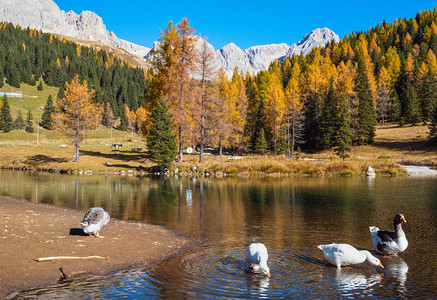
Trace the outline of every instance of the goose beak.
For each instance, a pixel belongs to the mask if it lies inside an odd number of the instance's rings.
[[[406,223],[407,222],[405,218],[403,217],[402,216],[401,220]]]
[[[379,262],[378,266],[384,269],[383,265],[380,263]]]
[[[271,274],[269,273],[266,274],[267,277],[271,277]]]

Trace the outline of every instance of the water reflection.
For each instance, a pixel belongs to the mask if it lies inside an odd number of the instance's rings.
[[[382,261],[385,267],[384,272],[384,279],[391,282],[399,297],[400,296],[406,296],[408,291],[405,285],[407,279],[407,275],[409,268],[408,264],[400,257],[396,256],[394,257],[383,258]]]
[[[410,297],[433,298],[437,292],[434,282],[436,267],[432,263],[437,255],[437,240],[428,238],[437,234],[437,187],[435,180],[400,178],[237,178],[224,179],[153,178],[106,176],[73,176],[0,171],[0,193],[39,202],[85,210],[92,206],[103,206],[114,218],[150,222],[202,238],[207,243],[193,252],[182,255],[148,270],[123,273],[109,277],[73,282],[35,292],[46,298],[60,298],[64,291],[76,290],[95,295],[104,297],[201,298],[285,298],[362,297],[383,298]],[[392,216],[402,211],[409,221],[404,227],[410,247],[398,257],[382,259],[386,270],[380,277],[368,267],[339,270],[322,265],[323,255],[315,246],[335,241],[349,243],[363,249],[372,249],[372,243],[368,231],[369,225],[377,224],[382,228],[391,228]],[[272,275],[271,279],[247,273],[244,257],[247,245],[254,241],[263,242],[269,250],[269,265]]]
[[[260,299],[268,298],[268,294],[270,283],[270,278],[262,275],[256,274],[249,274],[249,272],[246,276],[246,280],[247,284],[246,284],[248,292],[253,295],[258,295]]]
[[[379,273],[375,272],[369,277],[366,276],[363,269],[355,268],[356,267],[339,268],[331,266],[325,266],[323,273],[323,277],[328,280],[335,282],[335,284],[344,296],[352,296],[357,293],[357,291],[370,289],[373,286],[381,281],[382,277]]]

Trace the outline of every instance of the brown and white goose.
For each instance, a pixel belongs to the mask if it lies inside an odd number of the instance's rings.
[[[79,223],[82,227],[84,232],[90,235],[103,238],[99,233],[101,228],[109,222],[110,218],[109,214],[102,208],[100,207],[93,207],[88,210],[84,216],[83,220]]]
[[[406,236],[402,228],[402,223],[407,222],[403,214],[397,214],[394,218],[394,231],[389,231],[379,230],[379,228],[374,226],[370,226],[370,230],[372,238],[373,248],[379,253],[387,256],[396,255],[400,252],[404,252],[408,245],[408,240],[407,242]]]

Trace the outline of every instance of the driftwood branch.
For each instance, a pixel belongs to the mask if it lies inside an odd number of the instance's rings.
[[[41,262],[56,260],[63,260],[80,259],[106,259],[104,260],[110,259],[100,256],[88,256],[84,257],[66,256],[55,256],[51,257],[46,257],[34,259],[36,260],[34,261]]]

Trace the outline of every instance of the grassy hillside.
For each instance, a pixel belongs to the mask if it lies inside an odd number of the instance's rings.
[[[41,121],[41,116],[49,95],[52,95],[54,102],[60,88],[47,86],[43,83],[43,91],[37,91],[37,86],[33,86],[26,84],[21,84],[19,88],[12,87],[6,83],[1,89],[0,87],[0,92],[23,93],[23,98],[8,97],[8,102],[10,106],[12,118],[15,120],[17,116],[19,108],[21,110],[24,120],[27,115],[28,108],[30,109],[33,115],[35,121]]]

